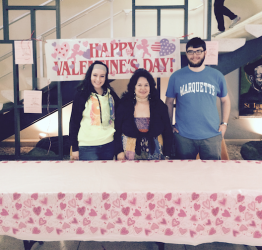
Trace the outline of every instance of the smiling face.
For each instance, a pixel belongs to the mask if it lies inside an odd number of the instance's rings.
[[[146,78],[144,77],[140,77],[138,80],[136,85],[135,86],[135,93],[137,97],[143,99],[147,98],[150,92],[150,86]]]
[[[94,88],[98,94],[101,94],[101,90],[102,92],[103,94],[103,90],[102,87],[105,82],[106,74],[107,73],[104,70],[100,69],[95,68],[97,69],[93,69],[91,76],[91,82]]]
[[[203,62],[204,62],[205,58],[207,52],[201,47],[196,48],[190,47],[187,50],[186,55],[189,62],[189,66],[194,68],[198,68],[198,67],[202,66]]]

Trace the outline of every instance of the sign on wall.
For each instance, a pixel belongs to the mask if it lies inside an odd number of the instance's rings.
[[[47,40],[45,48],[47,71],[47,78],[51,81],[59,81],[82,80],[89,66],[96,60],[102,61],[109,67],[109,79],[129,79],[134,71],[139,68],[145,68],[155,77],[169,77],[175,71],[181,68],[180,53],[180,41],[178,38],[170,37],[137,38],[133,37],[132,38],[104,39],[86,38],[88,39],[65,39]]]
[[[253,61],[241,67],[240,76],[240,81],[239,110],[239,116],[253,117],[262,117],[262,56],[260,56]]]

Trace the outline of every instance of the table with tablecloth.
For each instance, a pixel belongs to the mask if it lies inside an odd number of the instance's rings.
[[[0,161],[0,235],[6,235],[25,240],[54,241],[68,240],[121,241],[156,241],[169,243],[188,244],[194,245],[215,241],[260,246],[262,241],[262,161],[203,161],[199,160],[169,161],[163,161]]]

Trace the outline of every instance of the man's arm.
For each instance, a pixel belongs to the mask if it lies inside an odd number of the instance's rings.
[[[173,112],[174,106],[173,108],[174,100],[176,98],[166,97],[166,101],[165,102],[168,108],[168,113],[171,125],[172,125],[173,119]],[[177,132],[178,134],[178,130],[175,128],[173,128],[173,132]]]
[[[230,99],[228,94],[224,97],[220,98],[221,104],[221,112],[222,122],[228,123],[229,115],[230,115],[231,105]],[[228,126],[223,124],[219,126],[219,132],[221,132],[222,134],[223,139],[225,134],[227,127]]]

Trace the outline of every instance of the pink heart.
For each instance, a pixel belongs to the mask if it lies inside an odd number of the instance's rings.
[[[147,237],[151,232],[151,230],[147,229],[145,229],[145,233]]]
[[[191,197],[193,201],[194,200],[195,200],[199,198],[199,194],[198,194],[194,192]]]
[[[110,194],[109,194],[105,192],[103,193],[102,194],[102,199],[105,200],[109,198]]]
[[[171,208],[166,208],[166,213],[171,217],[172,217],[175,211],[175,208],[173,207],[169,207]]]
[[[64,218],[62,214],[59,214],[57,217],[57,219],[62,220],[64,220]]]
[[[136,233],[139,234],[142,230],[142,228],[134,227],[136,228],[134,228]]]
[[[235,230],[233,230],[233,236],[236,237],[237,235],[238,233],[239,235],[239,232]]]
[[[85,213],[86,209],[83,205],[83,207],[79,208],[81,207],[77,208],[77,211],[82,217]],[[89,213],[90,216],[94,216],[96,215],[91,215],[92,213],[95,214],[93,213],[97,214],[96,213],[93,209],[91,209],[91,213]]]
[[[246,231],[248,228],[244,225],[242,224],[239,229],[241,232],[244,231]]]
[[[92,198],[90,196],[88,200],[85,200],[85,203],[89,205],[91,205],[92,201]]]
[[[210,209],[210,201],[208,198],[207,200],[202,202],[203,206],[207,208],[208,209]]]
[[[186,217],[186,212],[185,214],[184,210],[180,209],[180,213],[177,215],[180,217]]]
[[[130,207],[125,207],[127,208],[123,207],[122,210],[121,210],[124,215],[128,216],[128,215],[130,211]]]
[[[26,228],[26,225],[22,222],[20,222],[19,225],[19,229]]]
[[[153,223],[151,227],[152,230],[158,229],[159,227],[157,224]]]
[[[149,192],[148,192],[146,196],[147,198],[147,200],[151,200],[154,196],[154,194]]]
[[[211,225],[211,220],[209,218],[206,224],[207,225]]]
[[[171,43],[169,43],[169,40],[165,38],[163,39],[161,39],[160,42],[161,48],[159,54],[160,56],[164,56],[172,54],[176,49],[176,48],[175,44]]]
[[[121,235],[126,235],[130,232],[124,227],[123,227],[120,232]]]
[[[194,215],[189,219],[192,221],[197,221],[196,215]]]
[[[201,211],[200,216],[201,214],[201,220],[204,220],[208,215],[208,213],[202,210]]]
[[[129,217],[127,222],[128,226],[130,226],[134,224],[135,224],[135,220],[133,220],[130,218]]]
[[[211,228],[209,232],[209,235],[212,235],[216,233],[216,230],[213,228]]]
[[[179,232],[183,235],[187,232],[187,229],[179,228]]]
[[[169,236],[173,235],[173,231],[169,228],[168,227],[165,231],[165,235]]]
[[[149,214],[144,218],[147,220],[152,220],[151,214]]]
[[[115,199],[117,200],[113,201],[113,204],[114,206],[119,208],[120,206],[120,200],[119,199]]]
[[[140,211],[137,209],[135,209],[135,213],[132,214],[135,216],[141,216],[142,215]]]
[[[258,196],[254,199],[259,203],[261,203],[262,201],[262,195]]]
[[[223,200],[219,201],[219,202],[221,205],[225,206],[226,202],[226,201],[225,197]]]
[[[8,216],[10,214],[6,211],[8,210],[2,209],[2,212],[0,214],[3,216]]]
[[[240,194],[237,195],[237,200],[238,202],[242,202],[245,198],[245,196],[243,196]]]
[[[175,219],[173,219],[172,222],[172,226],[174,227],[179,225],[181,223]]]
[[[262,219],[262,209],[261,211],[257,211],[256,214],[259,219]]]
[[[191,230],[190,231],[190,236],[193,238],[196,233],[197,232],[195,232]]]
[[[118,214],[118,212],[114,210],[111,210],[111,218],[113,218],[117,216]]]
[[[252,221],[251,225],[250,223],[249,226],[254,227],[256,227],[256,225],[255,221]]]
[[[55,229],[52,227],[51,227],[46,226],[46,230],[49,234],[50,233]]]
[[[13,217],[13,219],[19,220],[20,219],[18,215],[19,214],[15,214]]]
[[[228,228],[222,227],[222,230],[224,234],[226,234],[231,230]]]
[[[59,194],[58,192],[58,198],[59,200],[64,198],[65,196],[65,194],[60,192]]]
[[[120,199],[121,198],[124,200],[128,199],[127,198],[127,193],[123,193],[120,195]]]
[[[53,70],[57,72],[59,68],[58,69],[58,65],[56,65],[52,67]]]
[[[20,198],[21,194],[17,193],[14,193],[13,196],[13,200],[16,200]]]
[[[76,218],[73,218],[73,221],[70,223],[74,224],[78,224],[78,222]]]
[[[262,235],[259,231],[255,231],[253,235],[254,238],[261,238],[262,236]]]
[[[225,209],[224,212],[223,214],[222,212],[222,216],[226,217],[230,217],[231,216],[229,212],[227,212],[229,211]]]
[[[83,44],[86,48],[88,45],[88,41],[84,41]]]
[[[167,193],[164,197],[169,201],[172,199],[172,194],[171,193]]]
[[[246,207],[241,205],[239,205],[239,211],[242,212],[246,209]]]
[[[53,214],[50,209],[47,209],[45,213],[46,216],[52,216]]]
[[[238,215],[235,219],[235,221],[240,222],[241,222],[241,217],[239,216]]]
[[[199,231],[204,230],[204,227],[201,225],[199,223],[196,229],[197,232],[201,232]]]
[[[30,213],[30,212],[26,210],[22,210],[23,219],[24,218],[26,218]]]
[[[64,228],[64,230],[71,227],[70,226],[68,223],[64,223],[62,227],[63,230]]]
[[[152,210],[155,208],[155,204],[149,203],[149,209]]]
[[[115,39],[111,41],[110,44],[115,44],[116,43]]]
[[[83,193],[78,193],[77,192],[76,197],[78,200],[82,200],[83,197]]]
[[[107,231],[108,230],[106,230],[102,228],[101,227],[100,231],[103,236]]]
[[[97,49],[95,50],[101,51],[102,49],[102,47],[100,43],[99,45],[95,47]]]
[[[122,222],[121,218],[117,218],[119,219],[116,221],[116,223],[121,224],[122,224]]]
[[[84,230],[80,227],[78,227],[76,231],[76,234],[84,234]],[[90,229],[91,229],[91,228],[90,227]]]
[[[106,210],[110,209],[111,205],[112,204],[106,203],[104,205],[105,210]]]
[[[55,50],[56,53],[57,51],[59,58],[66,59],[68,55],[70,48],[70,47],[69,43],[65,42],[64,42],[60,45],[56,45]]]
[[[245,214],[245,219],[246,221],[250,220],[253,216],[253,215],[247,212]]]
[[[24,201],[24,205],[30,208],[31,206],[31,199],[26,199],[28,200]]]
[[[63,210],[66,208],[66,204],[62,202],[60,204],[60,209]]]
[[[1,206],[3,202],[3,198],[1,197],[0,197],[0,204]]]
[[[211,199],[214,201],[218,200],[217,199],[217,193],[215,193],[211,195],[210,198]]]
[[[67,218],[69,218],[73,216],[74,212],[72,210],[68,209],[67,208],[66,215],[67,213]]]
[[[10,227],[8,227],[2,226],[2,228],[4,231],[5,232],[9,231]]]
[[[59,236],[63,231],[62,230],[57,228],[56,231]]]
[[[218,216],[217,215],[219,211],[219,207],[215,207],[217,208],[213,208],[211,211],[214,216]]]
[[[179,198],[173,202],[176,203],[174,204],[180,205],[181,201],[181,198]]]
[[[33,210],[33,211],[38,217],[40,214],[42,209],[39,205],[38,207],[34,207]]]
[[[248,204],[248,208],[253,211],[255,211],[255,202],[252,202]]]
[[[115,227],[112,223],[108,223],[107,228],[109,231],[110,229]]]
[[[39,224],[40,226],[46,224],[47,221],[42,218],[39,219]]]
[[[158,218],[162,216],[163,214],[163,212],[159,210],[156,210],[155,213],[156,218]]]
[[[198,211],[200,208],[201,207],[200,204],[195,203],[194,206],[195,211]]]
[[[95,210],[93,209],[90,210],[92,211],[88,214],[91,216],[97,216],[97,214]],[[86,208],[84,207],[83,207],[84,209]]]
[[[74,199],[70,200],[69,199],[68,204],[72,207],[76,207],[76,200]]]
[[[163,218],[161,222],[160,223],[160,224],[165,225],[167,224],[166,220]]]
[[[128,202],[132,205],[136,205],[136,198],[134,196],[133,200],[131,200]]]
[[[105,215],[104,213],[101,217],[101,219],[106,220],[108,220],[106,213]]]
[[[83,221],[83,225],[85,226],[90,224],[92,222],[89,220],[86,219],[88,218],[84,218]]]
[[[163,199],[159,200],[161,201],[157,201],[157,205],[163,208],[165,207],[165,200]]]
[[[91,232],[94,234],[98,229],[97,227],[90,227]]]
[[[18,210],[22,208],[22,204],[16,203],[15,202],[15,206],[17,210]]]
[[[40,234],[41,231],[36,227],[34,227],[32,231],[33,234]]]
[[[40,201],[43,205],[46,205],[48,200],[46,196],[44,199]]]
[[[52,53],[51,56],[55,59],[57,57],[57,53]]]
[[[216,225],[220,225],[223,224],[223,220],[220,220],[218,217],[216,220]]]

